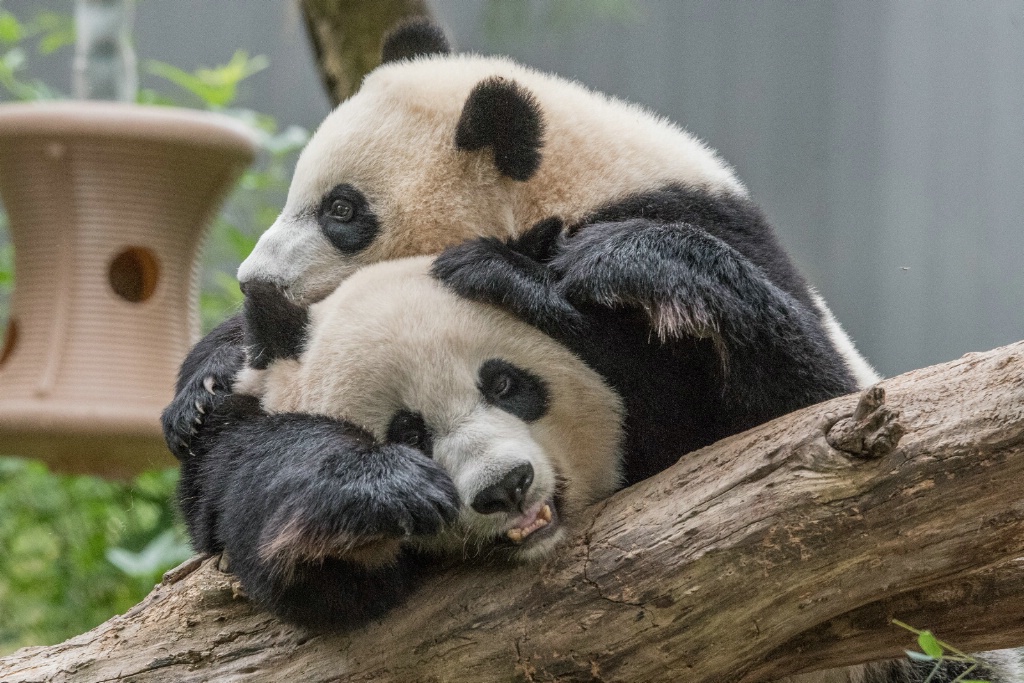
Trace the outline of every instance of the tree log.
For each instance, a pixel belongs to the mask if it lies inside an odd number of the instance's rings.
[[[44,681],[357,680],[474,681],[759,681],[898,654],[913,638],[886,623],[891,615],[932,630],[961,647],[987,650],[1023,643],[1024,582],[1013,559],[1024,554],[1024,500],[1017,494],[1024,468],[1024,342],[890,379],[874,390],[807,408],[690,454],[668,470],[593,507],[559,556],[538,567],[458,566],[429,581],[403,607],[365,629],[346,635],[322,635],[289,627],[252,608],[214,559],[183,564],[134,609],[58,646],[26,648],[0,661],[0,680],[11,683]]]
[[[382,37],[398,23],[407,18],[430,15],[425,0],[300,0],[308,34],[312,42],[322,81],[329,96],[335,106],[355,92],[363,77],[380,63]]]

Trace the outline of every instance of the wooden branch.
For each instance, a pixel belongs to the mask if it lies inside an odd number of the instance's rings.
[[[133,610],[59,646],[23,649],[0,662],[0,680],[12,683],[47,681],[351,680],[536,681],[546,680],[679,681],[763,680],[895,654],[912,639],[886,622],[890,615],[936,631],[945,639],[976,650],[1021,645],[1024,584],[1011,560],[1024,554],[1024,501],[1017,490],[1024,472],[1024,342],[884,381],[885,391],[841,398],[795,413],[686,456],[672,468],[597,505],[559,556],[542,567],[458,567],[429,582],[402,608],[370,627],[349,635],[319,635],[288,627],[252,609],[214,559],[181,567]]]
[[[329,96],[335,106],[355,92],[363,77],[380,63],[382,37],[401,20],[431,14],[424,0],[300,0],[308,34],[312,42],[322,81]]]

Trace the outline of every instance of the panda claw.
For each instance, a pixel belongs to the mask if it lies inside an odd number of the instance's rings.
[[[216,395],[216,382],[215,377],[211,376],[207,376],[203,381],[203,385],[207,392],[212,395]]]
[[[194,404],[197,411],[202,415],[206,412],[201,401],[197,399]]]

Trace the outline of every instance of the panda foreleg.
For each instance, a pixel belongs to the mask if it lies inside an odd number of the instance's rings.
[[[232,380],[245,363],[244,336],[244,319],[240,313],[225,320],[192,348],[182,363],[176,386],[176,394],[161,416],[164,436],[170,451],[180,460],[186,460],[193,449],[194,441],[206,417],[231,390]]]
[[[208,417],[202,438],[203,451],[183,463],[178,497],[196,550],[209,553],[227,552],[231,569],[252,599],[282,618],[305,625],[352,627],[380,614],[403,598],[412,584],[412,567],[404,543],[413,537],[434,535],[458,516],[460,503],[456,487],[442,467],[419,451],[400,444],[380,444],[358,427],[322,416],[264,413],[255,398],[239,395],[229,397]]]
[[[557,338],[582,334],[585,318],[554,287],[554,273],[546,264],[556,253],[562,227],[561,219],[553,218],[542,221],[516,239],[504,241],[493,238],[477,238],[447,249],[435,259],[432,270],[434,276],[462,297],[504,308],[526,322]]]
[[[596,306],[640,310],[647,318],[654,336],[664,345],[688,338],[709,339],[717,352],[724,384],[723,398],[747,424],[735,424],[741,429],[804,406],[856,390],[856,384],[815,313],[771,282],[763,271],[729,245],[704,230],[682,223],[656,223],[639,218],[618,222],[586,225],[570,238],[549,265],[556,273],[556,289],[576,308]]]

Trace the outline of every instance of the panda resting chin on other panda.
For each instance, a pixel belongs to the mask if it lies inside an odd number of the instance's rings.
[[[179,499],[197,551],[228,553],[249,594],[283,618],[307,625],[357,626],[401,601],[450,535],[468,524],[478,545],[530,560],[550,551],[578,505],[662,470],[684,452],[803,406],[868,385],[877,379],[823,302],[801,278],[741,183],[715,153],[682,129],[642,109],[504,59],[452,53],[439,29],[421,21],[401,28],[385,42],[383,63],[320,126],[299,159],[285,206],[239,271],[247,313],[228,320],[195,346],[182,365],[175,398],[163,415],[168,446],[183,463]],[[485,351],[427,343],[387,361],[374,345],[350,346],[351,355],[311,356],[330,298],[315,306],[362,267],[400,257],[438,253],[459,244],[431,266],[449,292],[441,309],[504,311],[496,328],[519,332],[564,359],[570,375],[590,388],[573,394],[607,419],[590,433],[546,431],[556,420],[564,378],[526,350],[516,363],[504,357],[509,340],[498,339]],[[467,410],[472,401],[489,407],[486,426],[493,439],[536,443],[528,470],[495,465],[463,479],[449,424],[428,425],[429,410]],[[270,378],[301,372],[312,387],[327,380],[328,366],[353,375],[351,398],[336,385],[319,385],[339,403],[314,409],[316,394],[291,402]],[[617,469],[593,465],[566,478],[573,459],[542,439],[542,431],[571,454],[579,447],[622,455]],[[447,378],[427,349],[461,358],[462,374]],[[440,382],[425,394],[400,394],[401,376]],[[242,383],[264,399],[230,393],[248,359]],[[373,357],[398,375],[360,370]],[[505,387],[530,388],[503,405]],[[427,455],[446,449],[454,470]],[[402,410],[417,397],[442,402]],[[416,287],[444,292],[418,274]]]
[[[452,54],[441,31],[427,22],[415,22],[398,29],[385,41],[382,64],[365,78],[359,90],[327,117],[300,155],[283,211],[238,270],[244,293],[271,286],[302,307],[323,298],[359,267],[392,258],[435,253],[475,237],[516,238],[540,221],[556,217],[580,232],[600,223],[612,241],[624,239],[621,230],[636,230],[636,239],[624,245],[619,265],[642,271],[648,262],[665,265],[694,241],[683,233],[696,231],[718,245],[731,247],[760,270],[765,280],[786,293],[817,318],[834,352],[834,364],[862,387],[878,379],[817,294],[803,280],[734,172],[707,146],[677,126],[637,106],[589,90],[576,83],[524,67],[505,58]],[[175,398],[162,416],[169,449],[181,460],[201,445],[204,416],[229,392],[232,378],[245,361],[245,329],[240,315],[226,321],[195,347],[182,364]],[[582,292],[593,279],[592,264],[568,264],[567,278]],[[653,322],[660,334],[672,334],[677,318],[668,310],[658,310]],[[284,339],[281,348],[296,347],[298,339]],[[604,294],[593,290],[588,294],[600,303]],[[300,316],[289,329],[301,330]]]
[[[594,335],[593,325],[607,326],[608,314],[559,285],[559,260],[586,249],[543,223],[519,239],[502,243],[480,242],[453,247],[437,258],[413,257],[365,267],[343,282],[333,294],[304,313],[302,350],[277,356],[284,327],[264,326],[252,349],[264,362],[239,372],[232,395],[208,417],[209,449],[183,463],[181,501],[199,551],[228,553],[233,570],[252,599],[281,617],[308,626],[353,628],[395,607],[437,562],[478,558],[537,562],[554,552],[583,509],[637,478],[669,465],[663,455],[714,441],[697,415],[705,412],[743,420],[749,404],[775,400],[777,381],[789,376],[787,392],[818,392],[815,374],[792,372],[792,364],[811,358],[801,342],[771,351],[780,374],[742,385],[747,396],[739,404],[721,358],[740,363],[770,335],[815,336],[799,326],[815,319],[797,307],[773,320],[750,320],[740,336],[728,332],[740,323],[720,324],[721,338],[676,343],[629,334]],[[929,673],[903,661],[851,669],[833,680],[860,683],[922,680]],[[501,305],[476,302],[454,291],[488,282],[496,270],[499,282],[518,279]],[[610,380],[625,368],[650,378],[659,406],[655,420],[645,412],[655,403]],[[256,294],[264,321],[269,309],[288,318],[299,309],[272,290]],[[677,392],[659,385],[659,379],[701,375],[718,378]],[[538,328],[538,301],[560,316],[543,319],[559,339]],[[947,669],[939,680],[950,681],[961,671]],[[672,354],[652,354],[651,349],[668,346]],[[501,256],[481,260],[481,249]]]

